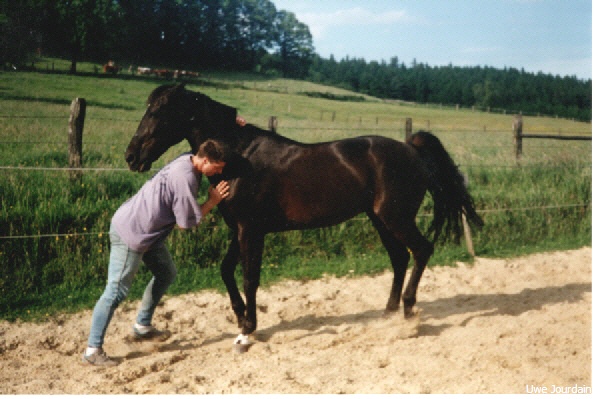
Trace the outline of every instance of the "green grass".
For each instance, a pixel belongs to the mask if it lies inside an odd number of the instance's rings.
[[[0,319],[42,319],[48,315],[93,307],[104,286],[109,252],[107,232],[112,213],[151,176],[127,172],[123,153],[144,112],[147,95],[163,80],[126,76],[93,76],[93,64],[79,64],[80,77],[59,73],[0,73],[1,166],[66,167],[69,106],[74,97],[86,98],[88,105],[83,138],[83,160],[85,167],[119,169],[112,171],[86,171],[80,179],[71,180],[65,172],[43,170],[0,170],[0,236],[35,236],[31,238],[0,239]],[[438,135],[469,180],[470,188],[487,226],[474,234],[474,247],[480,257],[502,257],[591,245],[591,146],[585,142],[524,140],[524,155],[519,165],[514,160],[511,127],[512,115],[482,113],[467,109],[419,106],[365,97],[366,101],[342,101],[356,94],[347,91],[293,80],[272,79],[243,74],[213,74],[187,84],[188,89],[199,90],[217,100],[235,106],[248,121],[266,128],[269,115],[278,116],[280,134],[306,142],[323,141],[366,134],[377,134],[404,139],[405,118],[413,118],[415,129],[429,129]],[[267,236],[261,281],[265,286],[281,279],[316,279],[325,274],[354,275],[379,273],[391,267],[375,232],[363,215],[335,227],[301,232],[288,232]],[[168,243],[180,273],[169,293],[173,295],[204,289],[224,290],[217,267],[227,247],[228,231],[215,211],[211,219],[192,232],[174,232]],[[592,125],[554,118],[524,117],[524,131],[590,135]],[[438,244],[430,265],[451,265],[458,261],[471,261],[463,243]],[[150,274],[142,269],[131,291],[130,300],[139,299]],[[184,142],[169,150],[155,165],[156,170],[188,147]],[[420,212],[419,224],[423,230],[429,224],[432,204],[426,199]],[[59,60],[53,60],[58,70]]]

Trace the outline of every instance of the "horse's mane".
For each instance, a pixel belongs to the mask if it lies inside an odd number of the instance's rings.
[[[167,85],[162,85],[153,90],[150,94],[148,100],[148,104],[152,104],[156,99],[164,95],[165,92],[175,87],[177,85],[171,84]]]
[[[244,126],[239,126],[236,130],[242,133],[242,132],[256,135],[258,136],[271,138],[277,140],[285,141],[289,142],[300,143],[296,141],[280,134],[275,131],[268,130],[253,124],[248,123]]]
[[[286,137],[274,131],[268,130],[251,123],[241,126],[230,120],[231,111],[236,111],[235,107],[219,102],[200,92],[187,89],[183,83],[181,84],[172,84],[162,85],[154,89],[149,96],[148,100],[148,104],[152,104],[158,101],[167,101],[175,92],[185,97],[184,101],[191,102],[196,102],[201,107],[206,106],[209,111],[207,114],[211,119],[207,124],[210,128],[212,138],[218,138],[219,137],[234,141],[238,140],[240,141],[251,140],[258,137],[265,137],[277,141],[295,144],[302,144],[302,143]],[[235,136],[235,139],[229,136]]]

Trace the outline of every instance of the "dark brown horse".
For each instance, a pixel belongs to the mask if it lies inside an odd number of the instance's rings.
[[[428,132],[417,132],[407,144],[384,137],[368,136],[315,144],[303,144],[249,124],[243,127],[235,123],[236,109],[217,102],[202,94],[186,90],[182,85],[157,87],[149,96],[147,110],[126,151],[126,160],[132,171],[145,171],[171,146],[186,138],[195,152],[208,137],[227,143],[236,155],[226,166],[222,178],[230,181],[230,196],[218,205],[222,215],[234,234],[230,246],[221,266],[221,274],[227,288],[242,334],[248,335],[257,328],[256,295],[259,284],[264,238],[267,233],[327,226],[339,223],[365,212],[377,230],[390,258],[395,275],[385,310],[396,311],[399,307],[406,271],[410,257],[409,248],[415,260],[411,276],[403,296],[405,317],[412,316],[419,282],[434,246],[416,227],[415,218],[426,191],[430,191],[434,202],[434,219],[431,226],[432,240],[436,241],[442,233],[459,236],[462,211],[476,226],[483,224],[466,189],[462,176],[438,139]],[[239,260],[243,267],[245,303],[234,280],[234,271]]]

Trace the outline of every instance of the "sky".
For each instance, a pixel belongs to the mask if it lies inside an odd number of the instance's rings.
[[[527,72],[576,77],[585,80],[592,78],[592,0],[272,0],[277,9],[294,13],[297,19],[308,26],[313,37],[315,52],[324,58],[334,57],[338,61],[347,56],[372,61],[388,61],[395,56],[408,67],[415,61],[433,66],[487,66],[499,69],[510,68],[523,69]]]

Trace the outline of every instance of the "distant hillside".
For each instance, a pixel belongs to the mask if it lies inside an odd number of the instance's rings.
[[[328,59],[316,58],[311,67],[309,77],[312,81],[334,85],[377,97],[424,103],[447,104],[478,107],[488,110],[504,110],[519,112],[524,114],[557,116],[591,122],[592,114],[592,82],[579,80],[574,77],[564,77],[541,74],[534,74],[512,68],[501,70],[489,67],[456,67],[452,66],[434,67],[414,62],[410,67],[398,62],[397,56],[390,63],[367,62],[361,59],[343,59],[337,62],[332,57]]]

